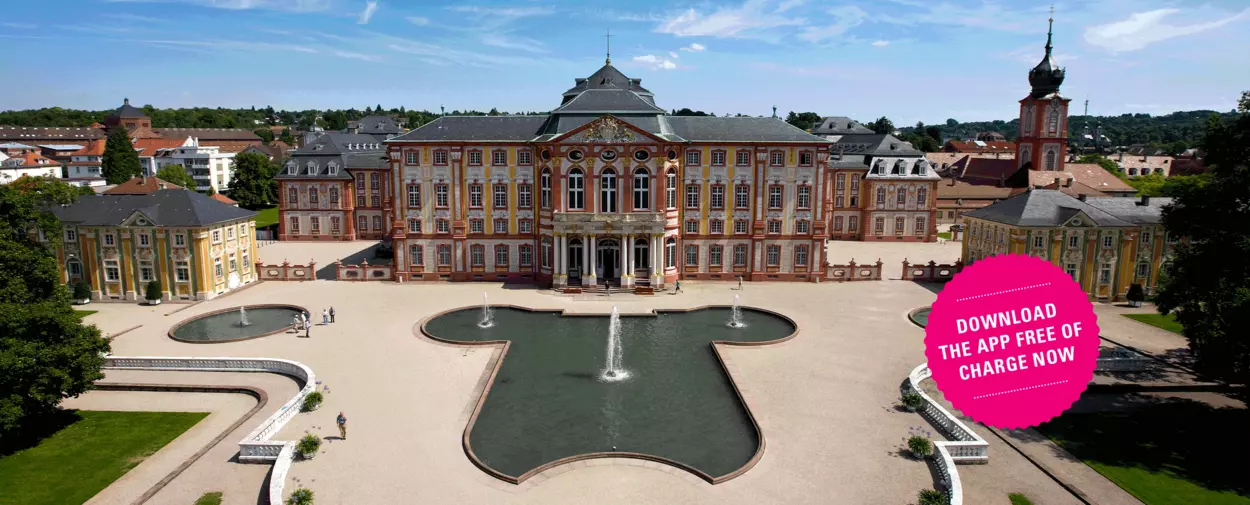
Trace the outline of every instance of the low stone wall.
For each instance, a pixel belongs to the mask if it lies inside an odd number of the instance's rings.
[[[929,261],[928,264],[911,264],[905,259],[902,263],[902,272],[901,279],[922,282],[944,282],[948,281],[961,271],[964,266],[962,260],[958,260],[953,264],[938,264],[933,261]]]
[[[947,489],[951,505],[963,505],[962,486],[955,464],[988,463],[988,443],[982,438],[943,408],[920,388],[920,383],[930,378],[931,374],[926,363],[918,366],[910,373],[902,392],[916,392],[924,399],[924,405],[920,412],[927,420],[953,441],[935,441],[934,463]]]
[[[316,279],[316,262],[310,260],[309,265],[293,265],[284,260],[282,264],[278,265],[265,265],[259,262],[256,263],[256,270],[259,274],[260,280],[273,281],[311,281]]]
[[[285,477],[294,453],[295,441],[275,441],[270,438],[280,431],[285,424],[298,413],[304,397],[316,389],[316,379],[313,370],[299,362],[273,358],[246,358],[136,357],[106,356],[104,368],[109,369],[176,371],[257,372],[279,373],[304,382],[302,389],[238,443],[240,449],[238,457],[239,462],[263,463],[274,462],[274,467],[269,483],[269,495],[272,503],[283,503],[283,492]]]
[[[342,281],[387,281],[394,280],[393,268],[389,265],[372,265],[368,264],[367,260],[362,260],[361,265],[350,265],[344,264],[340,261],[336,261],[336,279]]]
[[[852,259],[847,265],[824,264],[825,275],[824,279],[828,281],[841,282],[882,280],[882,263],[879,259],[875,264],[858,264]]]

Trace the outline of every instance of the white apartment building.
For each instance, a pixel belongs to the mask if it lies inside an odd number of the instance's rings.
[[[17,155],[0,162],[0,184],[7,184],[23,176],[38,177],[42,176],[59,177],[61,170],[61,164],[36,152],[29,152],[22,155]]]
[[[161,153],[155,157],[156,171],[168,165],[181,164],[198,183],[196,189],[200,191],[207,191],[210,187],[218,193],[228,191],[233,171],[233,159],[236,153],[230,152],[222,152],[218,146],[201,146],[198,138],[188,137],[181,146],[175,148],[163,149]]]
[[[105,145],[105,140],[96,140],[88,142],[86,146],[70,154],[70,161],[66,164],[64,178],[66,182],[81,186],[103,186],[107,184],[102,174],[102,161]]]

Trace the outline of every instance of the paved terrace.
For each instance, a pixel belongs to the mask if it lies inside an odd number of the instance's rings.
[[[288,492],[298,483],[312,488],[324,503],[446,503],[555,504],[568,503],[689,504],[830,503],[911,503],[920,489],[935,486],[929,466],[901,455],[907,428],[918,425],[936,433],[919,415],[894,409],[899,387],[912,368],[923,361],[923,331],[906,320],[908,310],[930,304],[936,295],[918,284],[902,282],[748,284],[740,293],[728,283],[683,283],[684,295],[571,297],[525,288],[483,283],[446,284],[337,283],[265,283],[196,305],[92,304],[99,313],[87,319],[109,333],[143,325],[113,340],[116,355],[281,357],[307,363],[331,390],[321,410],[296,416],[275,439],[292,440],[308,431],[324,436],[337,435],[333,420],[340,409],[350,417],[348,441],[329,441],[314,460],[294,463],[288,478]],[[759,463],[739,478],[714,486],[668,466],[624,460],[600,460],[561,466],[514,487],[489,477],[471,464],[460,445],[465,422],[478,399],[494,351],[437,344],[414,335],[414,325],[426,317],[447,309],[479,305],[485,290],[493,303],[607,313],[615,303],[623,313],[728,303],[739,293],[743,304],[782,312],[796,320],[801,332],[791,341],[759,348],[724,348],[733,375],[763,431],[767,446]],[[221,308],[257,303],[289,303],[306,307],[315,314],[328,305],[336,307],[338,323],[313,327],[309,340],[286,334],[227,344],[184,344],[167,338],[168,327],[185,318]],[[1009,450],[995,446],[989,466],[960,466],[968,504],[1005,502],[1007,492],[1025,492],[1038,504],[1074,502],[1058,485]],[[232,503],[253,503],[262,483],[252,478],[217,479],[209,476],[267,468],[227,462],[232,453],[241,433],[230,437],[166,490],[179,490],[177,500],[159,496],[155,503],[185,502],[212,480]],[[271,394],[270,405],[280,405],[294,389]],[[161,383],[189,373],[155,372]],[[994,444],[995,438],[977,424],[974,428]]]

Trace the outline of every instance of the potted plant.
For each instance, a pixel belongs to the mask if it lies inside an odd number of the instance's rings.
[[[918,499],[918,505],[949,505],[949,500],[945,493],[934,489],[924,489],[919,492]]]
[[[321,444],[321,440],[318,436],[311,434],[307,434],[300,439],[296,446],[296,450],[303,459],[313,459]]]
[[[912,455],[918,459],[923,459],[933,453],[933,445],[930,439],[930,435],[927,431],[914,427],[909,429],[909,435],[906,440],[906,444]]]
[[[918,410],[923,406],[924,400],[922,396],[918,392],[912,391],[907,391],[901,395],[900,401],[904,408],[910,412],[914,412]]]
[[[1142,303],[1145,299],[1145,293],[1143,288],[1140,284],[1134,283],[1130,287],[1126,295],[1127,299],[1133,307],[1141,307]]]
[[[148,282],[146,289],[145,298],[149,305],[159,305],[162,297],[162,291],[160,282],[157,280],[153,280]]]
[[[89,304],[91,300],[91,292],[89,287],[86,282],[80,281],[73,284],[72,291],[72,297],[75,304],[82,305]]]
[[[318,409],[323,401],[323,397],[321,393],[316,391],[313,391],[304,397],[301,407],[301,412],[310,412]]]
[[[291,494],[286,501],[287,505],[313,505],[313,492],[306,488],[300,487]]]

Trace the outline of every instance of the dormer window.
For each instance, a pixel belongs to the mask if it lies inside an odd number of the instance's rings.
[[[895,164],[891,172],[891,175],[905,175],[906,171],[906,162],[903,160],[898,160]]]
[[[332,176],[337,175],[338,171],[338,164],[334,161],[330,161],[327,166],[328,171],[328,175]]]
[[[314,161],[310,161],[306,164],[308,171],[308,175],[316,175],[317,171],[317,163]]]

